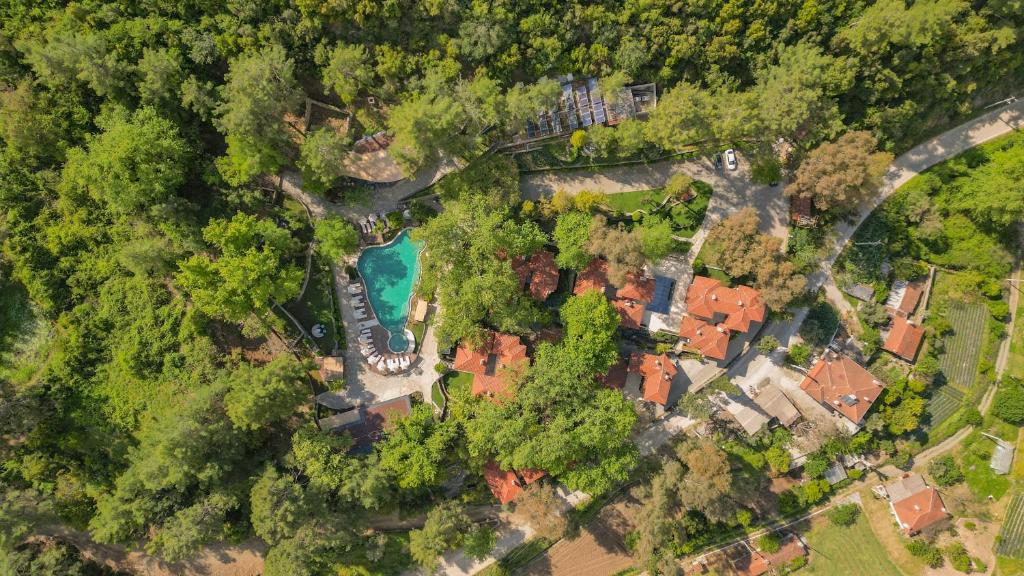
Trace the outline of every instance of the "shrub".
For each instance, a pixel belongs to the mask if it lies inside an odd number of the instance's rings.
[[[946,554],[953,568],[960,572],[967,573],[971,572],[972,564],[971,559],[962,543],[956,542],[948,546],[946,550]]]
[[[769,334],[761,338],[756,346],[757,350],[762,354],[767,355],[771,353],[780,346],[779,340],[774,336]]]
[[[908,551],[913,555],[923,560],[929,566],[933,568],[939,568],[943,566],[944,560],[941,550],[935,546],[921,539],[913,539],[905,544]]]
[[[781,539],[776,533],[768,533],[761,536],[758,541],[758,547],[763,553],[772,554],[779,551],[781,547]]]
[[[857,469],[850,469],[847,474],[850,480],[859,480],[863,475],[863,470]]]
[[[777,475],[783,474],[788,471],[791,461],[791,454],[786,450],[772,445],[765,453],[765,458],[771,469]]]
[[[740,525],[744,527],[748,527],[751,523],[753,519],[753,515],[751,511],[747,509],[743,508],[736,512],[735,517],[735,522]]]
[[[853,525],[856,522],[860,512],[860,506],[851,503],[837,506],[831,509],[827,514],[830,521],[833,525],[845,527]]]
[[[1015,377],[1006,377],[1000,385],[992,406],[992,414],[1009,423],[1016,425],[1024,424],[1024,381]]]
[[[804,475],[812,479],[821,477],[828,468],[830,464],[828,460],[819,454],[814,454],[808,457],[804,465]]]
[[[494,548],[496,541],[496,532],[491,526],[484,524],[480,524],[469,531],[464,542],[464,550],[468,556],[478,560],[486,558]]]
[[[934,482],[940,486],[947,487],[961,482],[965,479],[962,469],[951,455],[945,455],[931,461],[928,466],[928,472]]]
[[[790,347],[787,357],[787,362],[794,365],[801,366],[806,365],[811,355],[811,350],[809,346],[801,342]]]

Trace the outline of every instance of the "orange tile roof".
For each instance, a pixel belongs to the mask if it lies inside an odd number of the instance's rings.
[[[894,316],[890,331],[882,348],[900,357],[912,362],[916,356],[924,336],[924,329],[901,316]]]
[[[519,279],[521,289],[528,290],[531,296],[538,301],[544,301],[558,288],[559,272],[552,253],[543,249],[536,252],[528,258],[518,257],[513,260],[512,266]]]
[[[672,382],[678,371],[675,365],[668,356],[664,354],[659,355],[637,352],[631,355],[627,372],[640,374],[642,381],[642,391],[644,399],[659,403],[663,406],[667,404]]]
[[[574,294],[578,295],[588,290],[597,290],[604,293],[609,286],[607,275],[608,264],[606,260],[600,259],[593,260],[581,271],[577,275],[574,288]]]
[[[811,369],[801,384],[801,388],[816,400],[839,412],[855,423],[860,423],[883,389],[883,384],[864,368],[844,355],[829,351]]]
[[[916,308],[923,294],[924,286],[921,282],[909,282],[906,287],[902,298],[896,311],[903,316],[908,316],[912,314]]]
[[[730,336],[730,332],[724,325],[714,326],[701,319],[688,315],[684,315],[680,326],[679,335],[687,340],[686,346],[697,351],[707,357],[723,360],[726,358]]]
[[[578,273],[574,289],[574,294],[578,295],[587,290],[593,289],[603,292],[611,298],[627,299],[646,304],[653,299],[655,288],[655,282],[653,278],[649,278],[636,274],[629,274],[624,286],[617,289],[610,284],[607,276],[608,264],[606,260],[598,258],[590,262],[586,268]]]
[[[501,469],[496,461],[490,461],[484,466],[483,473],[485,480],[493,494],[502,504],[506,504],[512,501],[522,490],[514,471],[506,471]]]
[[[494,332],[487,332],[482,346],[475,348],[465,342],[457,349],[454,365],[455,370],[474,374],[471,391],[474,396],[485,394],[493,398],[509,395],[509,383],[504,376],[503,370],[527,363],[528,359],[526,347],[521,342],[519,336]]]
[[[704,319],[713,324],[723,324],[728,329],[748,333],[752,324],[763,322],[766,314],[766,307],[758,291],[750,287],[741,285],[734,288],[723,286],[718,280],[696,275],[688,289],[686,297],[687,310],[690,315]]]
[[[903,530],[908,534],[914,534],[949,517],[943,502],[937,490],[931,487],[927,488],[901,500],[892,503],[893,510]]]
[[[501,469],[497,462],[492,460],[485,465],[483,471],[484,478],[495,497],[503,504],[509,503],[519,495],[524,487],[546,476],[546,472],[538,469],[522,469],[518,474],[513,470],[506,471]]]
[[[623,328],[637,330],[641,329],[645,310],[644,305],[630,300],[619,298],[611,299],[611,303],[619,314],[621,320],[620,325]]]

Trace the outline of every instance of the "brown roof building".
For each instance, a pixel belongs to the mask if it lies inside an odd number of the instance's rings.
[[[382,438],[384,433],[391,425],[394,420],[411,415],[412,407],[410,396],[406,395],[386,401],[366,406],[358,406],[331,416],[320,418],[318,422],[322,430],[334,432],[347,431],[353,438],[352,451],[365,453],[370,451],[374,443]]]
[[[638,375],[641,379],[640,388],[644,399],[666,406],[668,402],[672,381],[679,370],[666,354],[656,355],[647,353],[637,352],[631,356],[628,367],[628,374]]]
[[[543,302],[558,288],[559,272],[552,253],[543,249],[536,252],[528,258],[520,257],[513,259],[512,266],[519,279],[521,289],[525,290],[536,300]]]
[[[687,313],[683,318],[680,327],[679,334],[685,341],[686,346],[708,357],[722,360],[726,358],[729,339],[733,331],[745,333],[757,328],[764,321],[767,310],[758,291],[743,285],[732,288],[724,286],[718,280],[701,276],[696,276],[688,289],[686,297]]]
[[[773,553],[755,552],[748,556],[749,560],[743,559],[731,561],[739,576],[760,576],[774,570],[785,566],[798,558],[807,555],[807,550],[802,541],[796,535],[789,534],[782,539],[779,550]]]
[[[624,286],[617,288],[610,283],[607,276],[608,262],[603,259],[595,259],[577,275],[573,293],[578,295],[588,290],[598,290],[606,296],[620,315],[622,328],[637,330],[641,329],[646,305],[653,300],[655,289],[655,279],[635,274],[628,275]]]
[[[897,481],[885,487],[889,499],[891,510],[901,529],[906,535],[913,535],[938,524],[950,517],[938,492],[935,488],[927,486],[922,476],[918,474],[906,474]]]
[[[886,308],[892,315],[907,317],[911,316],[917,307],[924,293],[925,284],[920,281],[915,281],[911,282],[897,282],[898,286],[894,286],[894,294],[890,294],[890,302],[887,302]]]
[[[913,362],[920,348],[924,335],[924,329],[905,317],[896,314],[893,319],[889,333],[883,345],[883,349],[910,362]]]
[[[522,492],[523,488],[545,476],[546,472],[534,469],[524,469],[518,472],[514,470],[503,470],[496,461],[492,460],[485,465],[483,471],[484,478],[493,494],[501,504],[506,504],[512,501]]]
[[[829,350],[811,369],[801,384],[801,388],[816,400],[844,416],[856,424],[860,424],[883,389],[883,384],[864,368],[846,356]]]
[[[529,362],[526,346],[522,344],[518,336],[494,332],[486,332],[482,346],[476,347],[464,342],[457,350],[454,365],[455,370],[474,374],[471,391],[474,396],[484,395],[497,400],[510,394],[508,381],[503,371],[523,366]]]

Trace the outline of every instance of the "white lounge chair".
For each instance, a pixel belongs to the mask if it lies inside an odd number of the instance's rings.
[[[348,292],[353,295],[358,294],[362,292],[362,287],[358,284],[349,284],[347,287]]]
[[[374,365],[375,365],[380,361],[381,357],[380,355],[375,354],[370,356],[367,360],[369,364]]]
[[[376,365],[379,371],[386,373],[387,373],[388,370],[385,359],[381,359]]]
[[[370,320],[363,321],[359,323],[360,329],[369,329],[380,324],[375,318]]]
[[[365,319],[367,316],[364,310],[359,308],[354,309],[355,317],[360,320]]]
[[[372,342],[372,337],[366,336],[360,336],[358,339],[360,343],[367,344],[371,344]]]
[[[373,352],[370,347],[365,346],[360,348],[360,352],[364,357],[369,358],[373,353]]]
[[[410,367],[411,363],[411,362],[408,356],[402,356],[399,360],[399,364],[401,369],[406,369]]]

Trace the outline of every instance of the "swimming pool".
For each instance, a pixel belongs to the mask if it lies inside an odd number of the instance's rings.
[[[358,259],[357,267],[366,289],[367,296],[378,321],[390,334],[388,345],[392,352],[401,353],[411,351],[411,343],[405,333],[405,328],[409,313],[410,299],[418,271],[418,255],[421,243],[413,241],[410,235],[410,230],[406,229],[388,244],[366,248]]]

